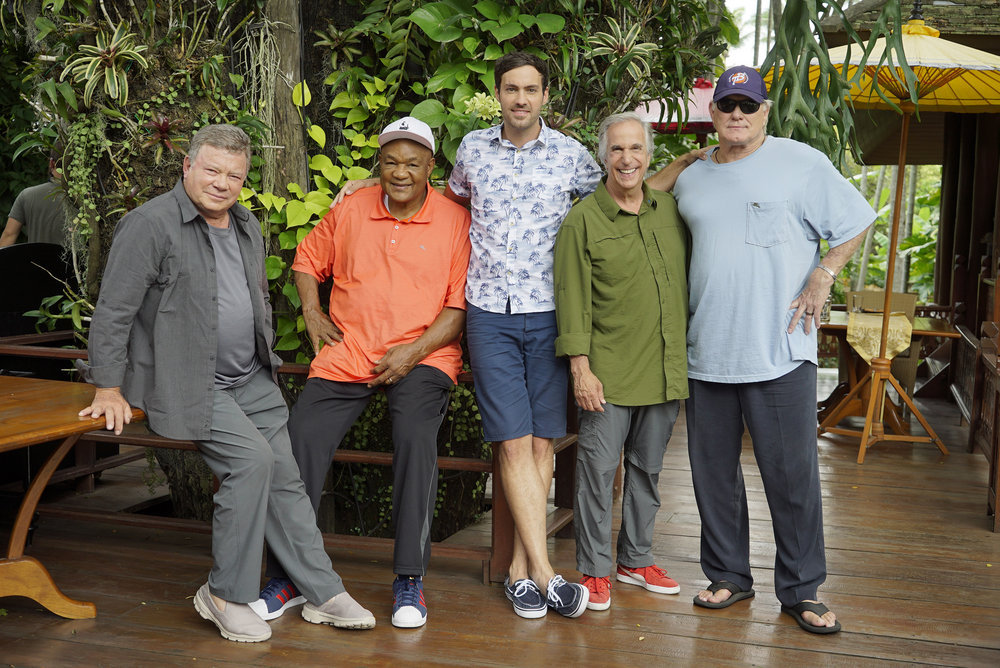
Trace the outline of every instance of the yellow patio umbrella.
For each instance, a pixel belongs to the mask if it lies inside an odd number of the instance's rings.
[[[910,18],[902,27],[901,39],[905,60],[915,75],[919,110],[973,113],[1000,111],[1000,57],[940,38],[939,31],[925,24],[920,13],[921,3],[916,1]],[[903,179],[897,179],[889,240],[888,262],[879,355],[871,361],[871,392],[858,460],[861,464],[868,447],[881,440],[934,443],[946,455],[947,449],[890,372],[891,362],[886,356],[892,282],[894,275],[900,212],[903,190]],[[869,53],[862,72],[857,76],[864,50],[855,47],[849,57],[847,46],[829,50],[830,63],[846,66],[845,77],[853,82],[848,97],[856,109],[895,109],[876,91],[875,80],[886,97],[893,100],[902,112],[898,166],[902,169],[906,164],[906,149],[911,115],[916,109],[907,86],[903,68],[887,59],[887,64],[880,65],[885,48],[885,39],[880,38]],[[928,433],[928,437],[885,434],[882,419],[886,383],[892,385]],[[835,428],[823,422],[819,430],[856,435],[858,431]],[[810,68],[810,84],[813,89],[820,75],[817,65]],[[862,382],[842,401],[846,404],[864,386]]]

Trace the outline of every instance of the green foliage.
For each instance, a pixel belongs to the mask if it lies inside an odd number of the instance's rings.
[[[31,56],[24,40],[10,34],[0,33],[0,215],[4,223],[18,193],[25,188],[46,181],[49,146],[45,143],[52,139],[38,136],[26,150],[18,150],[19,143],[16,138],[32,131],[36,122],[35,110],[22,99],[31,92],[31,84],[23,79],[24,64]]]
[[[879,40],[884,40],[886,46],[877,67],[898,62],[913,102],[916,100],[917,88],[914,74],[903,58],[900,2],[885,2],[871,30],[867,46],[846,19],[842,8],[844,0],[804,0],[786,4],[776,31],[774,46],[760,68],[761,74],[773,77],[769,92],[774,104],[769,117],[769,130],[771,134],[793,138],[811,145],[827,154],[838,168],[844,167],[847,145],[854,140],[853,105],[845,97],[849,94],[851,84],[861,80],[869,56]],[[863,57],[853,76],[848,79],[846,67],[831,62],[820,22],[829,16],[839,16],[851,45],[863,50]],[[880,97],[897,110],[898,105],[887,97],[876,79],[875,89]],[[814,85],[810,87],[810,68],[819,69]]]
[[[93,95],[98,85],[102,82],[106,96],[121,106],[125,105],[128,99],[128,84],[127,69],[133,66],[144,69],[149,65],[143,54],[147,49],[147,45],[135,45],[135,33],[129,33],[127,23],[121,22],[116,27],[110,38],[105,31],[99,30],[95,36],[96,45],[80,44],[78,51],[67,59],[61,79],[66,79],[69,75],[76,85],[84,84],[83,100],[85,106],[90,107]]]
[[[680,117],[682,108],[671,99],[689,88],[695,77],[708,72],[725,47],[722,35],[736,32],[728,14],[713,18],[705,4],[696,0],[677,0],[673,2],[575,2],[570,0],[500,3],[490,1],[452,0],[424,3],[409,0],[364,2],[353,0],[362,18],[351,26],[328,26],[315,46],[328,49],[334,70],[324,82],[331,87],[330,114],[345,130],[334,156],[341,167],[373,167],[374,151],[357,150],[391,119],[408,113],[426,122],[437,131],[442,154],[450,163],[461,140],[469,131],[496,123],[497,117],[484,109],[482,98],[493,94],[493,62],[506,52],[527,49],[548,60],[550,68],[549,124],[575,134],[608,114],[633,108],[643,100],[667,97],[669,115]],[[325,127],[328,136],[336,136],[338,128],[333,123]]]

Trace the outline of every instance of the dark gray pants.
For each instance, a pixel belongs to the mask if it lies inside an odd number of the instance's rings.
[[[426,365],[418,365],[397,383],[385,387],[392,424],[393,446],[393,499],[392,520],[395,528],[394,573],[401,575],[425,575],[430,557],[430,529],[437,493],[437,435],[447,408],[451,383],[450,378],[440,370]],[[289,424],[293,452],[314,510],[318,511],[327,473],[337,448],[378,388],[368,388],[365,383],[349,383],[310,378],[293,409]],[[280,558],[276,561],[269,552],[267,571],[268,577],[283,577]]]
[[[651,566],[655,562],[651,550],[655,518],[660,505],[658,478],[663,465],[664,454],[679,412],[679,401],[671,401],[655,405],[634,407],[605,404],[603,412],[580,411],[576,477],[576,503],[574,521],[577,546],[577,567],[581,574],[606,578],[612,571],[611,539],[614,477],[624,447],[624,475],[622,501],[622,519],[617,546],[617,563],[632,568]]]
[[[267,370],[259,370],[245,385],[214,391],[211,440],[197,442],[200,453],[221,484],[214,496],[212,538],[213,566],[208,579],[210,592],[228,601],[245,604],[257,599],[260,589],[260,559],[266,538],[271,553],[284,564],[290,577],[310,602],[319,605],[345,590],[340,577],[333,570],[290,448],[287,424],[288,409],[279,389]]]
[[[771,516],[776,547],[775,568],[775,591],[780,603],[790,606],[807,599],[816,600],[818,586],[824,582],[826,575],[821,496],[817,457],[816,366],[806,361],[785,376],[766,382],[730,384],[690,380],[690,396],[686,403],[690,460],[697,504],[701,518],[701,566],[710,581],[727,580],[747,590],[753,583],[749,560],[749,528],[747,500],[740,460],[744,420],[749,429]]]

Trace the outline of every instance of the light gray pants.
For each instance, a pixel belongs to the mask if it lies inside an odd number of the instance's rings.
[[[214,391],[211,440],[197,442],[204,460],[221,483],[214,499],[212,540],[213,564],[208,583],[212,593],[227,601],[246,604],[259,597],[261,562],[265,539],[277,558],[285,565],[291,579],[310,602],[319,605],[345,590],[324,549],[313,511],[291,451],[286,425],[288,414],[286,403],[268,371],[261,370],[242,386]]]
[[[576,504],[574,520],[577,549],[577,568],[583,574],[598,577],[608,577],[614,564],[611,552],[611,540],[614,479],[624,444],[624,477],[622,503],[622,519],[617,546],[617,563],[632,568],[651,566],[655,562],[651,552],[654,521],[660,505],[658,481],[667,444],[679,412],[679,401],[670,401],[656,405],[634,407],[605,404],[603,412],[580,411],[576,477]]]
[[[818,468],[816,406],[816,365],[806,362],[784,376],[765,382],[730,384],[691,380],[687,411],[689,453],[695,494],[701,519],[701,567],[711,581],[727,580],[746,590],[754,584],[750,566],[750,542],[747,498],[740,462],[744,421],[748,427],[772,520],[776,548],[774,578],[776,596],[783,605],[793,606],[804,600],[816,600],[818,587],[826,578],[821,492]]]

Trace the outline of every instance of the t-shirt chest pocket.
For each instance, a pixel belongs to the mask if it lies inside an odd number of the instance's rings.
[[[752,201],[747,203],[746,222],[746,235],[745,240],[747,244],[762,247],[772,247],[788,241],[788,201],[776,201],[766,202]]]

